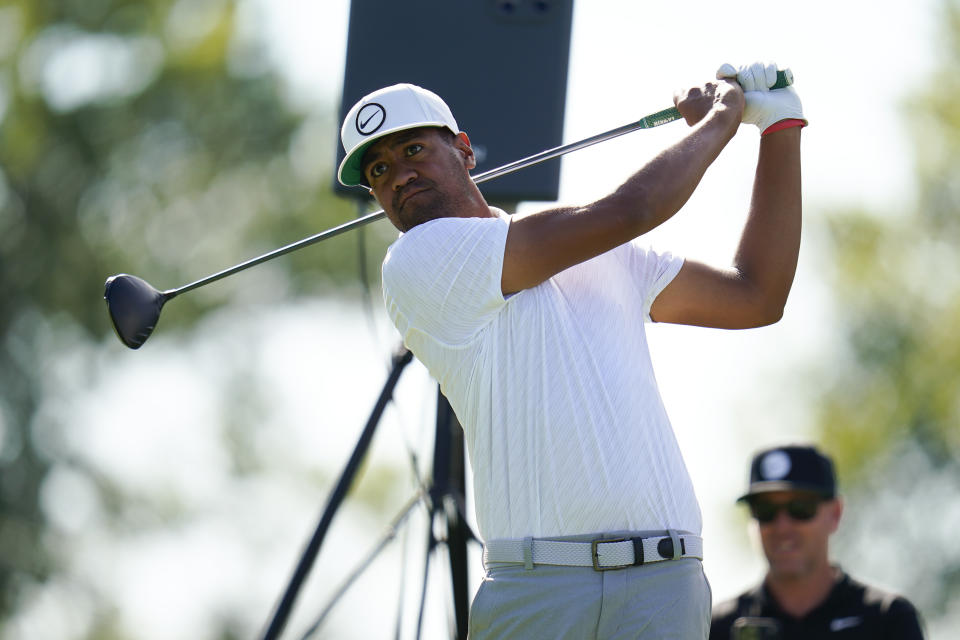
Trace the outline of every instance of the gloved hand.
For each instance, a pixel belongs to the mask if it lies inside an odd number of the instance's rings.
[[[745,107],[742,118],[742,122],[756,125],[762,134],[770,127],[780,121],[791,119],[801,120],[804,127],[808,122],[803,116],[801,100],[791,85],[783,89],[769,90],[777,78],[777,68],[774,63],[758,63],[742,66],[738,69],[729,64],[723,64],[717,71],[717,79],[735,79],[742,87],[745,97]]]

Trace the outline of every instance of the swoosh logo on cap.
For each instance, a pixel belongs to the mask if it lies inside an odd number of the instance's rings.
[[[384,107],[377,103],[368,103],[359,110],[356,117],[356,130],[362,135],[370,135],[378,130],[384,124],[386,117],[386,112]]]

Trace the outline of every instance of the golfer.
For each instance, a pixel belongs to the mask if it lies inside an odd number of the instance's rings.
[[[343,185],[367,185],[401,235],[388,251],[381,270],[386,308],[406,344],[439,382],[463,426],[474,475],[476,514],[487,573],[471,607],[470,634],[474,640],[493,638],[707,638],[712,595],[702,569],[701,516],[690,478],[656,386],[644,329],[646,320],[726,328],[758,327],[780,319],[796,269],[801,227],[800,128],[806,123],[794,89],[769,90],[777,78],[774,65],[753,64],[739,69],[724,64],[715,81],[677,93],[674,102],[690,127],[683,137],[633,174],[614,192],[585,206],[556,208],[520,217],[489,206],[468,173],[477,163],[469,140],[440,96],[403,83],[366,95],[347,114],[340,131],[346,154],[337,174]],[[669,219],[683,206],[713,162],[743,123],[756,124],[762,134],[749,214],[731,268],[721,269],[642,248],[635,239]],[[717,201],[715,215],[729,215]]]

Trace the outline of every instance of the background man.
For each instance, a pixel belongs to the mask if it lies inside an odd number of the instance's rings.
[[[758,524],[761,543],[769,566],[765,579],[759,586],[714,608],[709,640],[811,640],[835,638],[839,640],[920,640],[923,636],[917,611],[906,599],[857,582],[829,561],[828,538],[837,530],[842,513],[842,500],[837,496],[834,466],[830,459],[811,446],[782,446],[758,452],[751,463],[749,491],[737,501],[745,502]]]
[[[686,135],[632,175],[618,190],[588,205],[513,217],[489,206],[468,173],[477,164],[467,134],[460,131],[447,105],[434,93],[403,83],[364,96],[347,114],[340,132],[347,153],[337,175],[344,185],[366,184],[402,235],[385,256],[382,273],[386,309],[408,347],[439,382],[463,426],[474,475],[477,518],[488,572],[471,608],[471,638],[706,638],[711,598],[702,567],[701,517],[690,479],[656,387],[643,325],[648,320],[729,328],[755,327],[779,320],[795,273],[800,238],[800,102],[793,89],[769,90],[776,80],[775,66],[758,64],[739,69],[724,64],[716,81],[677,94],[675,104],[690,126]],[[669,219],[682,207],[715,159],[744,121],[757,125],[762,135],[750,211],[732,268],[719,269],[647,250],[632,240]]]

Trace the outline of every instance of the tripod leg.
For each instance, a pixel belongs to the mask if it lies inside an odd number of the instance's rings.
[[[434,458],[432,500],[434,511],[444,507],[446,522],[446,541],[449,557],[456,628],[456,640],[467,640],[469,603],[469,579],[467,557],[467,542],[472,535],[458,507],[465,495],[465,456],[463,430],[447,400],[438,389],[437,404],[436,441]]]
[[[403,348],[394,358],[393,367],[383,388],[372,413],[346,466],[335,488],[330,497],[316,529],[301,557],[286,589],[263,636],[263,640],[274,640],[280,636],[291,612],[301,587],[313,565],[327,531],[335,514],[346,495],[357,471],[364,458],[382,414],[390,400],[403,368],[412,360],[412,354]]]

